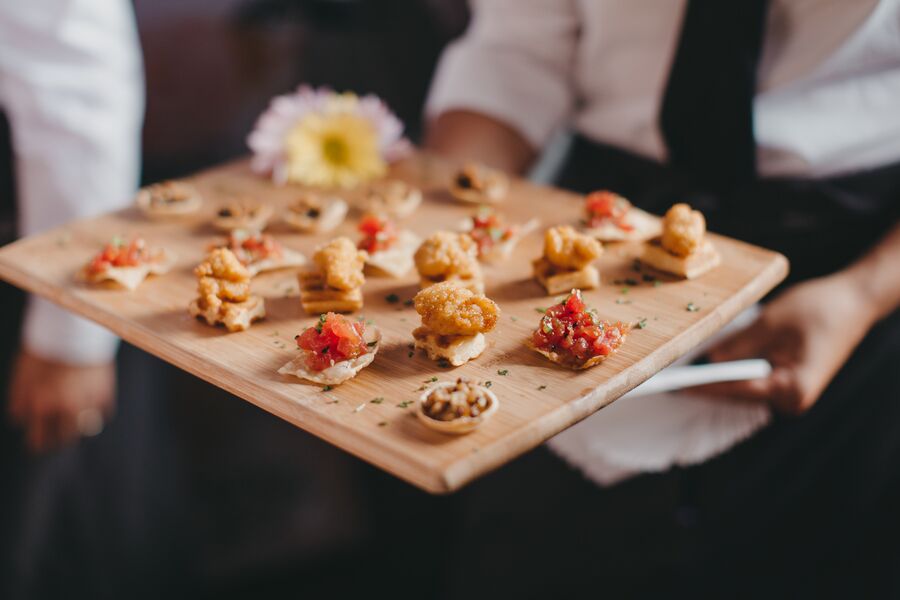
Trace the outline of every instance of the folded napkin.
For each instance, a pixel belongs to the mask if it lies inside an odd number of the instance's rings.
[[[684,466],[697,464],[725,451],[753,434],[769,422],[771,415],[769,408],[762,404],[707,397],[695,393],[671,392],[643,394],[640,387],[548,441],[549,448],[600,486],[610,486],[640,473],[665,471],[674,465]],[[672,369],[678,369],[678,383],[684,387],[697,383],[691,381],[689,363],[724,336],[751,323],[760,312],[757,305],[741,314],[708,341],[643,384],[649,389]],[[699,379],[704,367],[695,369]]]

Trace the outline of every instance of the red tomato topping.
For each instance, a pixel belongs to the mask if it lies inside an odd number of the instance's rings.
[[[479,256],[487,253],[497,242],[509,240],[515,233],[515,227],[510,226],[506,227],[502,226],[498,217],[493,211],[487,210],[481,210],[473,219],[473,227],[469,233],[473,240],[476,242]]]
[[[295,337],[298,347],[307,351],[307,365],[311,370],[320,371],[328,368],[341,361],[352,359],[367,353],[369,349],[363,337],[366,325],[362,322],[352,321],[341,315],[330,312],[321,316],[318,324],[308,328]]]
[[[264,234],[254,234],[242,239],[232,234],[229,239],[229,244],[230,248],[236,255],[242,263],[247,264],[273,257],[280,257],[282,253],[281,246],[275,239],[268,235]]]
[[[96,273],[103,271],[111,267],[122,267],[137,266],[146,258],[144,249],[145,245],[144,240],[140,238],[136,238],[127,245],[120,241],[116,240],[106,245],[102,251],[93,258],[89,266],[89,270]]]
[[[537,349],[570,355],[575,363],[583,363],[595,356],[607,356],[616,350],[622,343],[629,327],[621,322],[613,323],[599,320],[595,315],[587,311],[579,290],[575,290],[562,302],[547,309],[538,328],[532,335],[532,342]]]
[[[371,254],[380,251],[388,250],[395,242],[397,238],[397,234],[394,226],[392,222],[379,216],[369,215],[362,219],[358,227],[359,231],[364,235],[363,239],[358,243],[358,248],[366,251]]]
[[[628,223],[626,217],[631,205],[628,201],[613,192],[603,190],[594,192],[588,195],[585,201],[585,208],[587,212],[587,219],[589,227],[597,227],[608,221],[626,231],[631,231],[634,227]]]

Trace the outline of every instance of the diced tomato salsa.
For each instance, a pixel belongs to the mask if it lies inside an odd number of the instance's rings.
[[[607,356],[619,348],[630,327],[620,322],[613,323],[599,320],[592,312],[587,311],[579,290],[573,290],[566,300],[547,309],[537,329],[532,333],[532,343],[538,349],[568,355],[577,363],[582,363],[596,356]]]
[[[476,242],[479,256],[488,252],[496,243],[509,240],[515,233],[515,227],[502,225],[499,218],[496,213],[490,210],[481,210],[473,219],[473,226],[469,233],[473,240]]]
[[[268,235],[262,234],[252,234],[243,238],[232,234],[229,239],[229,246],[242,263],[247,264],[269,258],[276,258],[281,256],[282,252],[281,246],[275,239]]]
[[[396,242],[397,238],[396,230],[393,223],[387,219],[373,215],[368,215],[362,219],[358,227],[359,231],[364,235],[363,239],[358,243],[358,248],[366,251],[371,254],[377,252],[387,250]]]
[[[137,266],[146,260],[144,239],[136,238],[127,245],[123,242],[116,240],[106,245],[103,250],[93,258],[88,268],[91,272],[98,273],[103,271],[111,267],[122,267]]]
[[[320,316],[319,322],[314,326],[308,328],[294,338],[299,348],[307,351],[307,367],[314,371],[321,371],[330,367],[339,362],[355,358],[367,353],[370,349],[364,340],[365,324],[361,322],[352,321],[344,316],[331,312]]]
[[[633,230],[633,226],[626,220],[631,205],[627,200],[612,192],[603,190],[593,192],[586,197],[585,204],[587,215],[588,226],[597,227],[605,223],[610,222],[621,229],[627,231]]]

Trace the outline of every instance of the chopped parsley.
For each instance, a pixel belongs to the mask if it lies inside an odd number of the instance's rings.
[[[642,329],[646,328],[647,324],[647,319],[645,318],[641,318],[636,324],[636,328],[641,329]]]
[[[658,287],[662,285],[662,283],[660,280],[656,279],[654,279],[653,284],[654,287]]]
[[[385,297],[385,301],[392,304],[396,303],[400,300],[398,295],[394,293],[391,293]]]
[[[538,391],[542,391],[546,389],[547,387],[547,385],[540,385],[537,389]]]
[[[694,302],[689,302],[686,307],[687,312],[696,312],[700,310],[700,307],[693,303]]]
[[[621,294],[626,295],[628,294],[630,290],[629,289],[628,287],[623,287],[620,291]]]
[[[325,385],[322,389],[321,391],[323,392],[327,392],[332,390],[333,388],[333,386],[329,385]]]
[[[488,388],[490,388],[492,385],[492,381],[488,380],[489,381],[485,381],[483,385]]]
[[[621,305],[627,305],[632,303],[631,299],[627,299],[617,298],[615,302],[616,304]]]
[[[379,404],[383,403],[385,399],[382,397],[377,397],[369,401],[373,404]]]
[[[409,350],[407,355],[409,359],[410,358],[414,356],[414,352],[413,350]]]
[[[535,308],[535,311],[542,314],[546,313],[546,309],[544,308]]]
[[[318,333],[321,333],[323,328],[324,323],[325,323],[327,318],[325,314],[320,314],[318,322],[315,327],[315,328]]]
[[[407,400],[405,400],[401,402],[396,406],[402,409],[406,409],[407,408],[413,404],[413,401]]]
[[[509,372],[508,369],[501,369],[497,371],[498,376],[499,375],[504,376],[508,375]]]

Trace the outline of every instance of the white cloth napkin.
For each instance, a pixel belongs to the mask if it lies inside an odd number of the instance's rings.
[[[548,441],[548,447],[599,486],[610,486],[641,473],[665,471],[674,465],[685,466],[700,463],[729,449],[739,442],[748,438],[770,421],[771,413],[766,405],[678,392],[642,394],[639,386],[632,392]],[[679,383],[685,387],[696,384],[691,381],[689,363],[722,337],[751,323],[759,313],[759,306],[754,306],[741,314],[709,340],[647,382],[654,382],[665,377],[670,369],[679,368]]]

